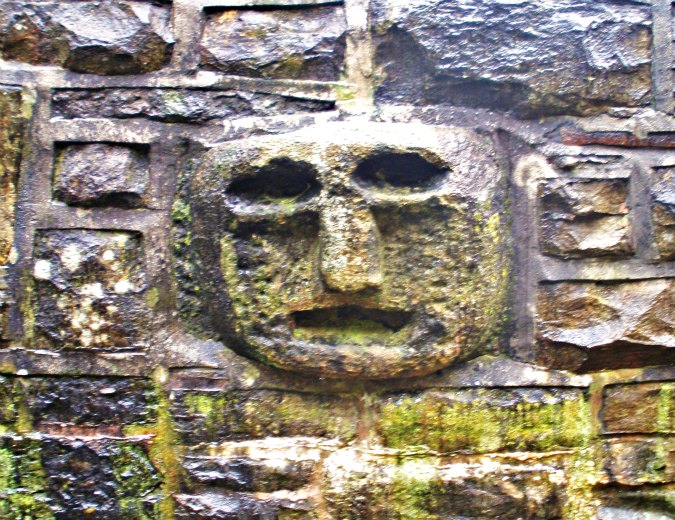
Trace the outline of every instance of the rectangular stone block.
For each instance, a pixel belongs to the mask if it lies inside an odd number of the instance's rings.
[[[665,168],[654,168],[653,173],[654,177],[651,190],[651,203],[652,231],[654,243],[657,253],[657,258],[664,261],[675,260],[675,167],[667,167]]]
[[[157,70],[165,66],[170,58],[173,41],[170,28],[170,11],[169,7],[147,2],[131,2],[114,0],[109,2],[29,2],[7,1],[0,3],[0,53],[3,59],[36,64],[58,65],[76,72],[103,74],[138,74]]]
[[[356,405],[352,399],[328,395],[318,395],[261,390],[257,391],[207,392],[181,390],[174,393],[175,398],[172,402],[172,410],[178,429],[186,445],[192,445],[203,442],[221,442],[232,439],[247,439],[271,436],[277,437],[298,436],[337,438],[345,440],[351,439],[356,435],[357,412]]]
[[[211,11],[207,16],[200,44],[201,63],[203,67],[222,71],[228,74],[257,77],[303,79],[334,81],[338,79],[343,67],[345,43],[347,26],[345,12],[343,6],[324,6],[256,10],[246,9],[234,9]]]
[[[625,256],[633,254],[634,250],[632,239],[631,225],[628,216],[628,181],[624,179],[601,180],[600,179],[557,179],[542,181],[539,190],[540,215],[539,219],[540,247],[545,254],[567,258],[605,256]]]
[[[79,229],[67,230],[53,230],[40,231],[36,239],[34,254],[34,269],[35,289],[34,302],[36,342],[39,347],[54,349],[123,350],[142,348],[144,334],[150,322],[144,300],[145,281],[143,252],[140,233],[121,231],[100,231]]]
[[[648,104],[651,87],[650,63],[652,42],[650,6],[624,2],[567,0],[552,2],[529,0],[498,2],[491,0],[469,0],[458,2],[439,0],[378,0],[373,7],[375,60],[381,82],[375,96],[383,103],[410,104],[447,104],[513,111],[523,117],[568,113],[584,115],[602,111],[614,106],[638,106]]]
[[[639,486],[645,484],[662,484],[675,481],[675,438],[660,438],[637,439],[613,439],[607,442],[604,448],[605,458],[605,471],[609,482],[627,486]]]
[[[546,283],[540,285],[537,300],[537,318],[538,356],[540,362],[550,367],[584,371],[620,368],[631,368],[675,362],[675,291],[672,279],[655,279],[635,282],[578,282]]]
[[[0,91],[0,268],[7,264],[13,243],[14,237],[14,219],[17,194],[24,123],[21,112],[22,95],[20,88],[2,87]]]
[[[306,99],[291,96],[241,90],[219,90],[172,88],[143,89],[139,88],[108,88],[104,89],[55,89],[52,98],[52,116],[68,119],[99,118],[132,119],[140,118],[173,123],[182,122],[194,124],[229,118],[256,116],[277,116],[283,114],[310,113],[331,110],[336,106],[333,100]]]
[[[448,391],[432,390],[416,394],[406,394],[391,397],[382,405],[376,425],[385,446],[400,449],[410,449],[422,446],[442,453],[458,451],[476,453],[484,453],[502,451],[545,451],[583,445],[590,434],[590,415],[587,402],[582,392],[575,390],[550,389],[546,390],[522,389],[481,389]]]
[[[54,174],[54,195],[56,199],[73,206],[110,206],[126,208],[143,207],[148,201],[148,157],[149,147],[142,145],[136,145],[105,143],[62,144],[57,147]]]
[[[604,388],[602,413],[603,423],[603,431],[610,434],[619,433],[675,433],[675,383],[645,383],[643,384],[630,384],[612,385]]]

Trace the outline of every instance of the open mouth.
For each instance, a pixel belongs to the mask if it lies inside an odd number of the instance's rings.
[[[290,325],[293,336],[298,339],[329,344],[355,344],[359,345],[378,344],[390,345],[399,344],[408,336],[412,316],[412,312],[364,308],[357,306],[340,306],[292,312],[290,316],[291,321]]]

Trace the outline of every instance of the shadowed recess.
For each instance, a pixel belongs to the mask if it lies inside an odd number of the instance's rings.
[[[354,173],[355,182],[363,187],[381,189],[393,189],[398,191],[415,192],[437,188],[447,176],[448,170],[431,163],[421,156],[414,153],[403,153],[383,152],[372,156],[359,164]]]

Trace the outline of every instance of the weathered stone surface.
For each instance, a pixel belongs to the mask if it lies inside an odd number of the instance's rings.
[[[4,266],[8,261],[14,237],[14,216],[18,185],[18,181],[24,123],[21,112],[21,103],[22,99],[21,90],[17,88],[0,88],[0,267]]]
[[[200,45],[202,66],[235,75],[261,77],[324,80],[337,80],[342,69],[347,25],[343,6],[328,6],[326,7],[270,9],[262,10],[235,9],[211,12],[207,17]]]
[[[675,433],[675,384],[669,383],[645,383],[643,384],[621,385],[613,385],[606,388],[604,394],[602,414],[605,433]]]
[[[650,439],[614,439],[605,444],[606,456],[605,468],[609,482],[627,486],[637,486],[645,484],[662,484],[675,481],[675,441],[671,438],[652,438]]]
[[[543,252],[547,254],[565,257],[608,256],[625,256],[634,253],[630,221],[627,216],[628,181],[620,179],[608,180],[574,179],[558,179],[545,181],[541,184],[539,193],[541,210],[540,217],[540,245]]]
[[[655,178],[652,187],[652,230],[659,259],[664,260],[675,260],[675,168],[671,167],[655,169],[654,174]]]
[[[66,119],[95,118],[116,118],[120,119],[143,118],[166,122],[200,123],[231,117],[266,116],[324,111],[334,109],[335,102],[303,99],[294,97],[237,90],[216,90],[171,88],[155,89],[125,88],[110,88],[106,89],[57,89],[52,97],[52,108],[54,116]]]
[[[25,2],[5,1],[0,4],[0,52],[4,60],[14,60],[35,64],[59,65],[76,72],[103,74],[135,74],[158,70],[168,62],[173,42],[169,26],[169,8],[148,2],[100,1],[89,2]]]
[[[147,148],[131,147],[127,145],[100,143],[66,145],[58,151],[55,163],[54,184],[54,194],[57,199],[74,206],[113,206],[127,208],[143,206],[147,200],[148,176]]]
[[[433,390],[415,394],[394,395],[383,402],[376,429],[382,435],[384,446],[403,449],[418,446],[443,453],[457,451],[479,453],[503,451],[543,451],[584,445],[590,434],[588,407],[584,394],[576,390],[483,389],[447,391]]]
[[[250,357],[287,370],[337,377],[378,379],[426,374],[456,361],[499,348],[503,339],[509,290],[510,242],[502,169],[491,141],[472,132],[455,128],[373,123],[319,125],[294,133],[220,145],[209,152],[197,173],[186,180],[186,192],[174,204],[187,253],[188,273],[182,281],[184,294],[194,293],[192,315],[201,316],[203,330]]]
[[[538,299],[538,332],[540,361],[549,366],[578,370],[595,370],[634,367],[673,363],[675,359],[675,338],[673,325],[675,318],[675,291],[671,278],[645,281],[604,283],[586,282],[553,283],[540,285]]]
[[[246,439],[270,436],[310,436],[334,438],[349,440],[355,436],[357,411],[355,403],[352,399],[333,396],[259,390],[251,392],[176,392],[172,407],[177,429],[181,434],[186,445],[193,445],[202,442],[220,442],[232,439]]]
[[[40,233],[35,246],[34,277],[36,282],[35,323],[37,344],[51,349],[76,348],[107,350],[138,348],[142,346],[142,332],[148,329],[143,294],[144,288],[143,253],[139,233],[86,230],[49,230]]]
[[[175,518],[187,520],[217,519],[222,520],[259,519],[275,518],[281,520],[316,520],[316,516],[311,513],[312,507],[304,501],[298,501],[274,499],[263,499],[240,493],[224,493],[216,491],[208,491],[197,495],[191,495],[183,494],[176,497],[177,506]]]
[[[414,1],[378,0],[374,12],[376,63],[381,69],[381,82],[376,95],[381,102],[429,104],[447,103],[457,105],[508,110],[526,116],[566,113],[585,114],[602,110],[609,106],[633,106],[647,104],[651,85],[650,73],[651,25],[649,6],[605,1],[591,2],[567,0],[561,2],[472,0],[461,2],[447,2],[440,0],[418,0]]]
[[[2,436],[0,440],[0,458],[3,464],[0,480],[0,512],[7,518],[63,519],[92,517],[108,520],[123,518],[154,518],[153,505],[157,498],[161,478],[148,458],[145,443],[133,440],[95,439],[82,440],[52,437],[34,438]]]
[[[439,520],[449,518],[500,518],[551,519],[561,517],[560,472],[543,465],[531,467],[494,462],[484,467],[480,464],[463,464],[453,463],[441,466],[434,460],[405,458],[397,463],[386,461],[354,450],[350,453],[339,452],[325,460],[326,476],[324,483],[324,495],[332,518],[348,518],[370,520],[395,518]]]

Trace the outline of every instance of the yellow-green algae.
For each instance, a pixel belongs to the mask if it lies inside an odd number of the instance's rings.
[[[591,434],[589,406],[585,397],[580,393],[576,398],[551,403],[541,402],[521,402],[513,406],[497,406],[479,398],[471,402],[453,402],[439,399],[432,395],[422,396],[407,396],[395,402],[386,403],[383,407],[378,427],[387,447],[408,449],[419,446],[440,452],[462,451],[480,453],[499,451],[545,451],[586,445]]]

